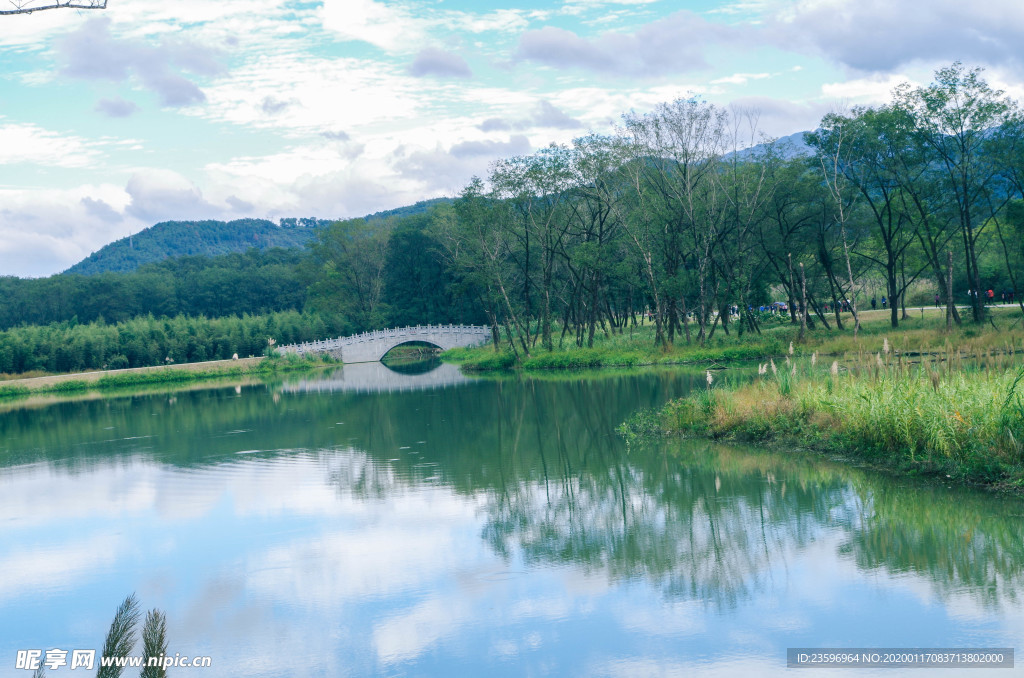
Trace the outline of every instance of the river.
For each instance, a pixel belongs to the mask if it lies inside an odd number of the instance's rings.
[[[704,372],[668,370],[471,380],[452,367],[395,372],[378,365],[285,381],[57,402],[7,405],[0,415],[0,676],[30,675],[15,668],[18,650],[99,649],[116,607],[129,594],[167,614],[170,653],[211,657],[211,669],[170,669],[175,676],[677,676],[787,675],[787,647],[1024,647],[1024,501],[887,476],[806,455],[692,441],[626,442],[614,428],[631,414],[704,386]],[[923,675],[914,668],[857,675]],[[47,675],[93,675],[64,666]],[[969,675],[1009,675],[998,668]]]

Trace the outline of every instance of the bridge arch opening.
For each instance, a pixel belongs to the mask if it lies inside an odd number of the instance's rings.
[[[397,344],[391,347],[378,359],[391,369],[401,366],[410,366],[416,363],[440,363],[438,356],[444,348],[431,342],[416,340],[412,340]],[[431,369],[437,365],[432,364]]]

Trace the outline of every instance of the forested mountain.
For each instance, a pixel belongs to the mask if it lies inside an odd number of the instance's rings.
[[[303,309],[308,281],[304,277],[302,264],[308,256],[305,249],[271,248],[217,256],[185,256],[143,265],[135,271],[89,275],[66,273],[38,279],[0,278],[0,330],[20,325],[42,325],[73,320],[83,323],[102,319],[106,322],[118,322],[139,316],[172,317],[178,315],[216,317]]]
[[[302,248],[315,237],[315,230],[330,224],[331,220],[312,218],[288,218],[280,220],[280,225],[264,219],[241,219],[227,222],[215,220],[162,222],[133,235],[108,244],[68,269],[65,273],[88,275],[111,272],[126,272],[133,271],[146,264],[183,256],[213,256],[244,252],[252,248],[263,250],[271,248]],[[433,199],[369,215],[365,218],[370,221],[424,214],[432,205],[449,201],[446,199]]]
[[[138,233],[107,245],[67,270],[67,273],[89,275],[107,272],[130,272],[145,264],[179,256],[200,255],[212,256],[245,251],[251,248],[265,249],[273,247],[295,248],[303,246],[312,239],[314,232],[312,227],[283,228],[269,221],[261,219],[243,219],[227,222],[211,220],[197,221],[172,221],[159,223]]]
[[[355,332],[398,324],[469,322],[484,320],[475,301],[459,289],[431,232],[434,222],[451,214],[447,201],[431,201],[363,218],[344,221],[317,228],[309,224],[296,226],[313,234],[309,247],[255,249],[216,256],[194,255],[176,257],[142,265],[135,270],[87,275],[68,272],[34,280],[0,276],[0,331],[15,327],[53,324],[120,323],[145,315],[155,318],[239,316],[309,310],[318,312],[334,331]]]
[[[724,159],[729,159],[734,155],[741,160],[754,160],[769,151],[778,155],[781,159],[790,160],[803,156],[813,155],[813,149],[806,143],[806,137],[813,132],[802,131],[770,141],[766,141],[736,152],[723,154]]]

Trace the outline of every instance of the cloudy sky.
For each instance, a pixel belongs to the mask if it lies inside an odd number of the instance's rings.
[[[935,68],[957,59],[986,68],[987,80],[1019,98],[1024,89],[1024,4],[1017,0],[989,0],[979,5],[953,0],[555,0],[549,2],[468,0],[110,0],[106,11],[51,11],[0,17],[0,275],[39,276],[61,271],[103,245],[162,220],[208,218],[351,217],[457,192],[473,174],[483,174],[495,158],[521,154],[587,133],[611,131],[625,111],[645,112],[661,101],[697,94],[716,104],[755,107],[764,133],[777,137],[812,128],[823,113],[839,105],[882,102],[900,80],[926,84]]]

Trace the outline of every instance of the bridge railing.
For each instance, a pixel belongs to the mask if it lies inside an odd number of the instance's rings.
[[[345,337],[286,345],[278,347],[279,352],[301,354],[326,352],[353,345],[373,341],[403,337],[460,334],[468,334],[482,336],[490,336],[490,328],[485,326],[447,324],[449,325],[436,325],[418,326],[369,331]]]

